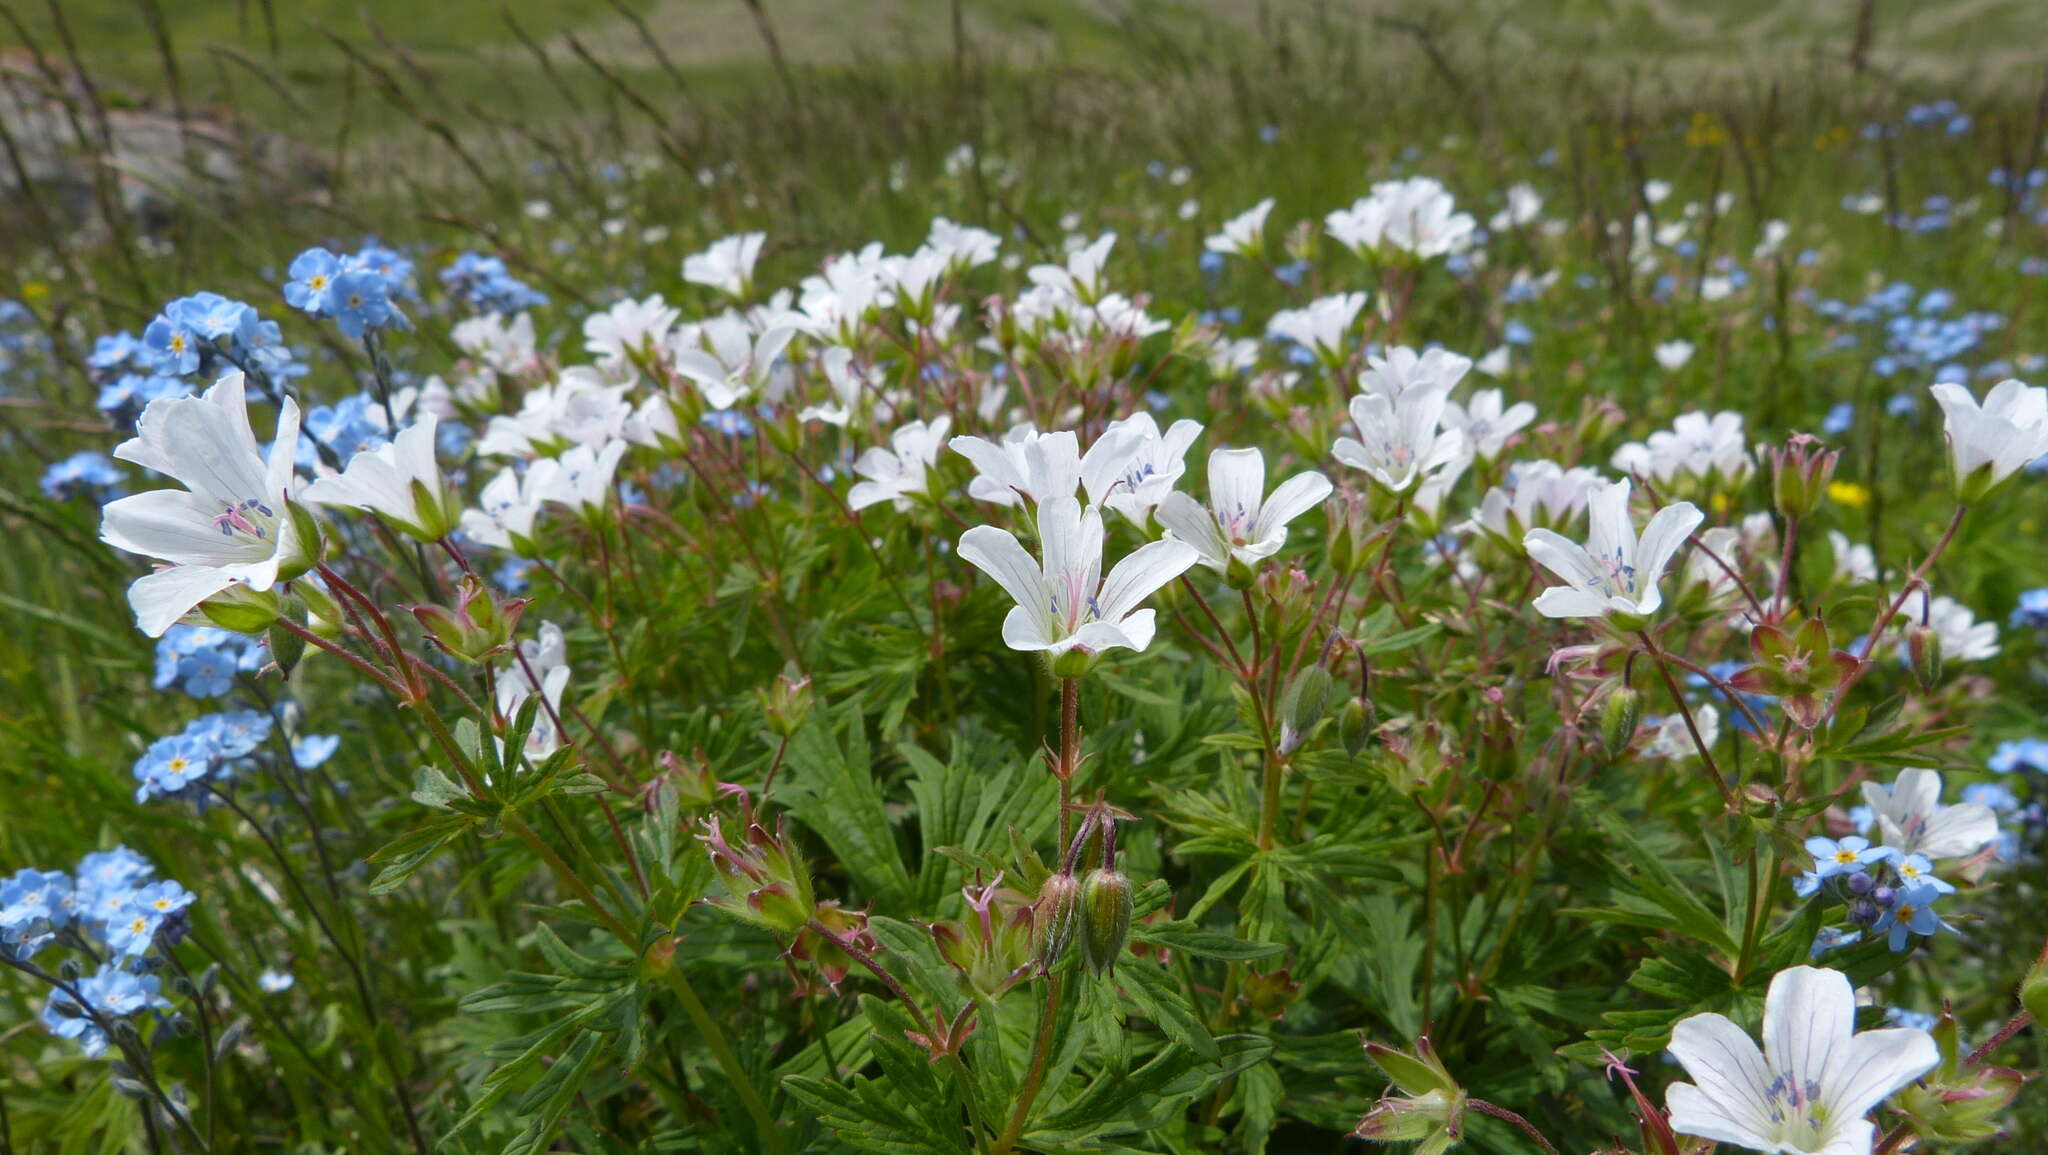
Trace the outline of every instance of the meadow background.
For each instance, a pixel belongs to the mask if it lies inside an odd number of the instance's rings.
[[[521,4],[223,0],[12,0],[0,13],[0,82],[50,108],[72,176],[23,188],[11,178],[0,228],[0,299],[11,300],[0,386],[0,872],[126,841],[190,887],[257,906],[276,897],[222,861],[222,826],[135,802],[130,765],[149,741],[184,724],[191,703],[151,690],[152,652],[121,598],[130,572],[97,538],[98,508],[41,492],[50,464],[113,441],[82,363],[95,334],[143,327],[166,299],[212,288],[282,318],[282,268],[307,245],[378,238],[415,256],[424,281],[464,249],[491,253],[553,301],[538,317],[545,343],[573,339],[582,315],[629,293],[710,306],[678,273],[681,257],[732,231],[766,230],[763,282],[791,283],[823,255],[878,240],[906,252],[939,214],[992,228],[1028,260],[1056,260],[1066,234],[1117,229],[1119,276],[1153,293],[1153,314],[1176,318],[1230,303],[1249,320],[1337,287],[1235,277],[1226,292],[1200,261],[1204,235],[1263,196],[1277,196],[1276,225],[1317,218],[1390,174],[1431,174],[1483,220],[1524,180],[1572,227],[1543,247],[1556,287],[1527,303],[1504,303],[1505,263],[1479,283],[1434,282],[1415,310],[1421,337],[1473,354],[1511,346],[1518,389],[1556,414],[1607,401],[1645,430],[1693,408],[1742,410],[1759,429],[1820,429],[1845,402],[1842,525],[1893,568],[1924,552],[1944,520],[1940,423],[1931,405],[1887,413],[1894,394],[1920,394],[1935,365],[1886,366],[1883,324],[1823,315],[1816,301],[1862,302],[1897,282],[2003,319],[1965,359],[2043,383],[2048,247],[2039,191],[1993,174],[2040,171],[2048,102],[2038,5],[2024,0],[1687,4],[1553,0],[1467,4],[1252,2],[541,0]],[[731,664],[674,669],[674,654],[746,632],[742,591],[626,657],[644,677],[689,686],[653,727],[718,747],[715,721],[781,668],[780,655],[730,642]],[[54,1060],[26,985],[0,983],[0,1083],[22,1151],[113,1101],[86,1060]],[[1970,523],[1938,586],[2003,626],[2022,592],[2048,583],[2048,525],[2036,485]],[[381,897],[379,958],[394,985],[459,993],[497,979],[480,943],[496,931],[439,919],[425,895]],[[331,703],[362,805],[346,817],[352,847],[399,828],[416,754],[359,698]],[[2001,742],[2042,735],[2048,688],[2041,650],[2015,629],[2001,657],[1971,669],[1979,713],[1953,764],[1979,767]],[[1669,206],[1733,195],[1732,208],[1695,223],[1696,267],[1669,286],[1635,274],[1609,223],[1630,221],[1648,182],[1670,182]],[[1788,253],[1738,311],[1703,300],[1697,282],[1760,243],[1771,220],[1792,225]],[[483,1035],[448,995],[411,1001],[407,1026],[422,1055],[448,1056]],[[361,353],[313,325],[284,319],[314,369],[312,396],[354,393]],[[201,915],[199,934],[248,973],[299,950],[239,919]],[[819,681],[846,701],[874,704],[917,680],[872,655]],[[2026,932],[1977,937],[1945,965],[2016,975],[2037,944]],[[97,145],[124,115],[167,126],[172,158],[104,154]],[[455,356],[431,307],[397,357],[401,373],[424,375]],[[1288,1123],[1277,1134],[1300,1149],[1332,1149],[1339,1105]],[[319,1066],[342,1026],[307,992],[308,1063]],[[108,1123],[63,1150],[117,1149],[140,1140],[132,1124]],[[175,157],[196,136],[234,175],[192,176]],[[1573,1093],[1532,1072],[1527,1085],[1569,1120]],[[1683,338],[1697,351],[1682,371],[1659,366],[1654,347]],[[1541,1005],[1544,1021],[1595,1022],[1597,1006]],[[2023,1136],[2048,1143],[2039,1096],[2018,1117]],[[1556,1041],[1540,1033],[1507,1063],[1534,1066]],[[36,143],[9,139],[16,174]]]

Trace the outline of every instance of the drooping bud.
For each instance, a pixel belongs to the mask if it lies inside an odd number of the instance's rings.
[[[1617,758],[1633,739],[1640,724],[1643,694],[1626,684],[1617,686],[1608,693],[1602,707],[1600,735],[1602,744],[1610,759]]]
[[[1384,1072],[1400,1095],[1387,1094],[1353,1131],[1357,1137],[1377,1142],[1424,1141],[1418,1152],[1442,1153],[1462,1139],[1462,1117],[1467,1101],[1466,1093],[1448,1073],[1424,1036],[1412,1054],[1369,1042],[1364,1045],[1369,1059]]]
[[[1930,692],[1941,682],[1944,663],[1943,648],[1939,632],[1927,624],[1917,624],[1907,630],[1907,647],[1911,668],[1917,683],[1923,691]]]
[[[1347,702],[1340,712],[1338,723],[1339,739],[1349,754],[1356,757],[1363,753],[1371,738],[1375,711],[1371,703],[1363,698],[1353,698]]]
[[[1334,689],[1334,679],[1325,666],[1319,663],[1302,669],[1291,682],[1283,697],[1280,711],[1282,722],[1278,751],[1283,757],[1294,752],[1324,716]]]
[[[1048,877],[1042,885],[1034,908],[1035,958],[1042,971],[1048,971],[1059,962],[1074,938],[1079,924],[1082,888],[1078,880],[1069,872],[1062,871]]]
[[[702,901],[744,921],[778,933],[791,934],[805,927],[818,911],[809,874],[798,852],[779,826],[773,835],[755,821],[749,808],[741,814],[742,831],[736,842],[727,838],[723,820],[716,815],[704,818],[698,838],[705,846],[725,893]]]
[[[854,960],[842,944],[849,944],[873,956],[883,948],[868,929],[868,918],[866,912],[843,910],[835,900],[818,903],[812,918],[798,930],[783,957],[798,996],[818,993],[797,963],[808,962],[829,991],[837,994],[839,984],[854,965]],[[829,934],[819,931],[821,925]]]
[[[1080,937],[1083,960],[1093,973],[1102,974],[1112,971],[1128,939],[1134,910],[1134,890],[1128,877],[1114,868],[1099,868],[1089,873],[1081,887],[1080,918]]]

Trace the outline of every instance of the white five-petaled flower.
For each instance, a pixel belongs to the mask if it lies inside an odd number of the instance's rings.
[[[1926,624],[1936,633],[1943,659],[1950,662],[1981,661],[2000,654],[1999,631],[1996,621],[1978,621],[1968,607],[1948,596],[1938,596],[1929,601],[1925,588],[1916,588],[1903,601],[1899,620],[1903,626]]]
[[[1537,409],[1528,401],[1505,406],[1503,392],[1497,389],[1475,391],[1467,404],[1448,401],[1444,407],[1443,424],[1464,434],[1470,448],[1481,460],[1492,461],[1505,448],[1507,441],[1535,418]]]
[[[979,227],[958,224],[942,216],[933,219],[925,244],[929,248],[948,254],[950,270],[956,274],[995,260],[1001,245],[1001,236]]]
[[[1111,423],[1083,459],[1083,484],[1092,500],[1116,511],[1143,528],[1158,505],[1170,493],[1185,471],[1185,454],[1203,430],[1203,424],[1189,419],[1176,420],[1163,434],[1150,413],[1141,412]]]
[[[554,723],[571,672],[567,662],[565,636],[555,623],[542,623],[535,639],[518,642],[518,655],[496,674],[496,712],[507,724],[515,719],[526,701],[538,691],[545,700],[538,706],[524,744],[524,754],[534,763],[554,753],[562,744],[562,735]]]
[[[1997,838],[1997,815],[1983,804],[1966,803],[1944,806],[1940,801],[1942,778],[1938,771],[1910,767],[1900,771],[1890,787],[1867,781],[1862,785],[1863,795],[1873,814],[1884,845],[1898,851],[1901,856],[1918,854],[1932,860],[1967,857]]]
[[[458,495],[444,482],[435,458],[437,418],[429,413],[377,449],[359,451],[350,458],[341,474],[320,478],[307,487],[303,496],[306,503],[351,508],[374,514],[402,532],[423,541],[436,541],[455,529],[463,512]]]
[[[1965,386],[1947,383],[1932,385],[1930,391],[1942,409],[1957,497],[1966,504],[1980,501],[2022,468],[2048,453],[2048,388],[2030,386],[2014,378],[1999,382],[1986,395],[1981,406]]]
[[[1691,502],[1681,502],[1658,509],[1638,541],[1629,510],[1630,483],[1623,481],[1593,485],[1588,496],[1589,536],[1583,547],[1548,529],[1532,529],[1523,540],[1528,555],[1568,583],[1545,590],[1533,604],[1545,616],[1557,618],[1603,617],[1611,613],[1641,618],[1653,614],[1663,605],[1659,582],[1672,558],[1705,517]]]
[[[1278,553],[1286,541],[1289,522],[1322,502],[1332,492],[1332,483],[1316,470],[1298,474],[1277,487],[1269,498],[1265,494],[1265,461],[1257,448],[1212,450],[1208,464],[1209,504],[1206,508],[1185,492],[1169,492],[1155,512],[1161,524],[1177,539],[1188,543],[1199,552],[1202,564],[1224,571],[1234,557],[1249,566]]]
[[[711,287],[735,297],[745,297],[751,289],[752,274],[765,240],[765,233],[754,232],[727,236],[715,242],[707,250],[685,257],[681,272],[686,281]]]
[[[1489,488],[1472,520],[1473,524],[1519,551],[1527,531],[1537,528],[1561,529],[1586,505],[1591,488],[1602,480],[1594,470],[1582,466],[1565,469],[1554,462],[1538,459],[1513,463],[1508,469],[1504,485]]]
[[[1093,302],[1103,291],[1102,273],[1109,253],[1118,237],[1114,230],[1103,232],[1092,242],[1076,246],[1068,253],[1065,265],[1041,264],[1027,270],[1027,275],[1034,285],[1046,287],[1065,294],[1083,303]]]
[[[916,421],[905,425],[892,432],[890,448],[870,447],[852,464],[853,472],[863,479],[851,486],[847,498],[850,507],[856,511],[884,501],[893,501],[897,509],[909,509],[910,496],[924,492],[927,472],[945,443],[951,417],[943,414],[930,422]]]
[[[605,312],[595,313],[585,319],[582,329],[585,339],[585,350],[606,363],[614,365],[629,362],[634,355],[645,355],[659,349],[680,316],[679,310],[667,305],[658,293],[638,301],[628,298],[617,303]]]
[[[1865,1116],[1888,1096],[1933,1068],[1941,1058],[1931,1034],[1913,1027],[1854,1032],[1855,998],[1849,979],[1839,971],[1801,966],[1782,971],[1772,979],[1765,1003],[1761,1050],[1745,1031],[1720,1013],[1696,1014],[1677,1023],[1669,1048],[1694,1082],[1673,1084],[1666,1093],[1671,1125],[1676,1132],[1774,1155],[1870,1155],[1876,1128]]]
[[[1653,355],[1658,364],[1668,372],[1675,372],[1684,367],[1694,355],[1695,347],[1691,342],[1680,339],[1660,343],[1653,348]]]
[[[1018,651],[1043,651],[1056,658],[1072,650],[1094,655],[1113,647],[1144,651],[1155,633],[1154,610],[1138,608],[1141,602],[1196,563],[1198,552],[1185,542],[1165,539],[1140,546],[1102,577],[1104,529],[1100,513],[1067,495],[1041,501],[1037,521],[1043,555],[1042,565],[1009,532],[993,526],[972,527],[960,538],[958,554],[994,579],[1017,604],[1004,620],[1003,641]]]
[[[1257,255],[1263,249],[1263,225],[1276,202],[1270,197],[1261,201],[1252,208],[1226,222],[1217,233],[1205,239],[1205,248],[1211,252],[1249,257]]]
[[[1671,429],[1654,432],[1645,441],[1625,444],[1614,453],[1610,465],[1620,473],[1644,476],[1661,484],[1682,476],[1704,484],[1712,479],[1729,486],[1740,484],[1751,472],[1753,463],[1744,431],[1744,418],[1740,413],[1728,411],[1709,416],[1701,411],[1679,415]]]
[[[711,408],[723,411],[767,387],[777,359],[797,331],[792,326],[774,325],[755,336],[745,319],[730,313],[704,321],[696,333],[699,344],[679,345],[671,350],[674,369],[694,382]]]
[[[1390,400],[1396,400],[1409,389],[1429,385],[1439,386],[1447,393],[1456,386],[1473,366],[1471,359],[1438,346],[1420,352],[1409,347],[1397,346],[1387,350],[1383,355],[1367,354],[1367,368],[1360,376],[1359,384],[1364,391],[1381,394]]]
[[[975,465],[979,475],[969,483],[970,497],[1010,507],[1027,500],[1037,505],[1058,497],[1074,497],[1078,486],[1085,491],[1090,505],[1100,505],[1123,476],[1125,465],[1145,434],[1143,426],[1113,425],[1091,445],[1085,457],[1080,451],[1078,437],[1073,431],[1038,432],[1029,422],[1012,427],[998,444],[976,436],[954,437],[947,445]],[[1157,437],[1155,423],[1150,430]]]
[[[1340,437],[1331,450],[1339,462],[1363,470],[1391,492],[1401,493],[1422,478],[1459,460],[1466,452],[1465,438],[1458,431],[1439,429],[1447,397],[1447,388],[1435,383],[1410,387],[1395,401],[1377,392],[1355,395],[1350,402],[1349,414],[1360,438]]]
[[[1347,333],[1368,299],[1363,291],[1321,297],[1298,309],[1285,309],[1275,313],[1266,326],[1268,334],[1294,341],[1333,365],[1342,360]]]
[[[613,440],[598,449],[588,445],[576,446],[558,458],[535,461],[529,469],[529,480],[540,500],[567,506],[586,516],[597,516],[607,507],[615,472],[627,449],[625,441]]]
[[[156,637],[204,602],[238,584],[259,592],[310,567],[315,542],[305,540],[287,508],[296,484],[293,468],[300,423],[299,407],[289,397],[282,402],[275,439],[266,461],[249,423],[242,372],[226,375],[199,397],[160,398],[149,403],[136,422],[137,435],[114,449],[114,456],[161,473],[181,483],[186,489],[158,489],[122,498],[103,507],[102,540],[120,549],[161,560],[167,566],[134,582],[128,593],[140,629]]]
[[[865,393],[871,384],[870,374],[855,365],[853,352],[844,346],[834,345],[825,349],[820,359],[827,382],[834,398],[828,403],[804,407],[798,415],[802,421],[818,420],[840,427],[846,426],[860,407]]]
[[[1438,180],[1418,175],[1409,179],[1375,182],[1369,195],[1358,200],[1348,209],[1334,211],[1325,217],[1326,230],[1333,239],[1363,257],[1378,251],[1403,252],[1424,260],[1468,249],[1477,223],[1469,214],[1455,211],[1455,200]]]
[[[483,545],[528,555],[534,553],[533,526],[546,500],[541,486],[551,481],[556,465],[546,469],[529,468],[523,477],[508,465],[483,487],[479,495],[479,508],[462,511],[459,527],[467,537]]]

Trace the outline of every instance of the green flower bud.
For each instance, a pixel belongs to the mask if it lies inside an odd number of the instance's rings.
[[[1081,944],[1083,960],[1093,973],[1100,974],[1111,972],[1128,939],[1134,910],[1133,886],[1127,876],[1111,867],[1092,871],[1081,885]]]
[[[1931,692],[1941,682],[1943,671],[1943,651],[1939,633],[1930,626],[1922,624],[1910,627],[1907,632],[1907,646],[1911,668],[1917,683],[1923,691]]]
[[[287,679],[303,655],[307,644],[299,635],[278,627],[273,623],[268,632],[268,642],[273,661]]]
[[[1630,687],[1622,685],[1609,692],[1603,705],[1600,730],[1601,742],[1610,759],[1618,758],[1632,740],[1638,729],[1642,712],[1642,693]]]
[[[1034,911],[1035,946],[1034,957],[1041,969],[1047,971],[1057,964],[1074,938],[1079,922],[1082,887],[1072,874],[1062,871],[1047,878],[1041,887]]]
[[[1338,730],[1340,741],[1351,756],[1357,757],[1363,753],[1372,738],[1375,710],[1371,703],[1363,698],[1353,698],[1346,703],[1340,712],[1338,722]]]
[[[2023,980],[2020,990],[2020,998],[2022,1005],[2032,1016],[2037,1023],[2048,1023],[2048,957],[2036,962]]]
[[[1334,687],[1334,680],[1326,668],[1319,664],[1302,669],[1291,682],[1282,700],[1280,712],[1282,720],[1279,748],[1281,756],[1292,754],[1326,713]]]
[[[464,661],[481,663],[508,646],[527,603],[526,599],[511,599],[502,603],[473,576],[464,575],[457,591],[457,608],[452,611],[436,605],[412,606],[410,611],[437,645],[448,654]]]

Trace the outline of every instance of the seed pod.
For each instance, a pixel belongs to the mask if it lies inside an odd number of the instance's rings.
[[[1082,887],[1072,874],[1064,871],[1047,878],[1041,887],[1034,913],[1036,936],[1034,958],[1042,970],[1048,971],[1059,962],[1073,939],[1079,922]]]
[[[1093,973],[1100,974],[1112,971],[1129,936],[1134,907],[1133,888],[1127,876],[1114,869],[1096,869],[1088,875],[1081,887],[1081,942],[1083,959]]]
[[[1601,716],[1601,741],[1610,759],[1618,757],[1632,740],[1637,730],[1642,712],[1642,694],[1623,684],[1611,691],[1606,697]]]

